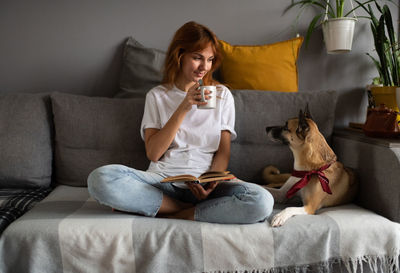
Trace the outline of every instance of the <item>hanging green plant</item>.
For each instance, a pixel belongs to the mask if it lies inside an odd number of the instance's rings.
[[[364,18],[364,16],[356,16],[355,11],[366,6],[371,3],[375,3],[379,2],[376,0],[354,1],[358,4],[354,6],[352,0],[338,0],[334,1],[324,0],[292,0],[290,5],[285,9],[285,12],[293,8],[298,7],[299,11],[296,22],[300,18],[303,12],[307,9],[314,8],[317,12],[315,16],[311,20],[308,26],[307,31],[305,37],[305,46],[307,47],[311,36],[317,28],[321,25],[326,21],[330,19],[344,18],[348,18],[352,15],[353,16],[349,18]],[[389,2],[394,3],[397,1],[389,0],[384,0],[384,2]]]

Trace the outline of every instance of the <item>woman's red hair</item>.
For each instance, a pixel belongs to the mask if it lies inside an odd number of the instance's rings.
[[[162,83],[168,86],[174,84],[181,69],[181,59],[184,54],[196,52],[203,50],[210,44],[214,53],[213,63],[211,69],[203,78],[204,85],[215,85],[217,82],[212,77],[213,72],[218,68],[221,62],[221,54],[218,39],[212,31],[206,27],[193,21],[190,21],[177,30],[170,44],[168,49],[164,66],[164,74]]]

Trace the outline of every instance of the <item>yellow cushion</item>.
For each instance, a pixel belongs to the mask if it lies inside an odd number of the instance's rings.
[[[220,40],[223,55],[223,59],[220,70],[222,81],[232,89],[243,89],[264,90],[290,92],[294,92],[298,91],[298,76],[296,63],[301,45],[303,41],[303,36],[289,40],[270,44],[253,46],[239,45],[231,45],[224,41]]]

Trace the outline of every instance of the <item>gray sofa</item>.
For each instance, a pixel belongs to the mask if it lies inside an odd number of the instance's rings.
[[[131,98],[111,98],[89,97],[59,93],[46,94],[13,94],[0,96],[0,186],[4,192],[43,191],[19,212],[22,216],[6,227],[0,238],[0,272],[360,272],[398,272],[400,252],[400,224],[374,213],[374,209],[398,222],[399,211],[398,200],[389,200],[375,191],[373,200],[385,200],[387,206],[393,205],[390,211],[372,206],[366,209],[354,204],[322,209],[315,215],[295,216],[279,229],[270,227],[269,220],[251,225],[224,225],[181,220],[152,218],[117,212],[99,204],[88,195],[86,184],[87,174],[96,167],[107,164],[123,164],[145,170],[148,164],[139,131],[144,102],[143,97]],[[284,171],[291,171],[293,159],[288,147],[268,140],[265,134],[265,126],[282,124],[286,119],[294,116],[308,103],[315,120],[324,136],[332,143],[335,106],[337,97],[335,92],[319,92],[317,97],[313,92],[286,93],[242,90],[232,90],[236,108],[236,129],[239,137],[233,142],[229,170],[243,180],[260,183],[262,167],[272,164]],[[356,171],[359,163],[350,160],[353,154],[371,154],[370,147],[362,147],[342,138],[334,138],[339,155],[349,161]],[[369,197],[367,176],[361,175],[362,201]],[[398,161],[386,167],[397,174],[399,166]],[[9,202],[6,209],[11,210],[18,206],[18,202]],[[391,183],[391,192],[399,192],[399,184]],[[273,215],[286,206],[275,204]],[[375,170],[382,169],[377,161]]]

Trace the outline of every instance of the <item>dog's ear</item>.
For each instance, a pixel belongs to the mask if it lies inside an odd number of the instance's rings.
[[[298,128],[296,129],[296,133],[300,138],[305,139],[310,128],[309,129],[309,125],[306,119],[305,112],[304,114],[302,110],[299,111],[298,124]]]
[[[310,112],[309,108],[309,104],[307,102],[304,112],[305,117],[311,119],[311,120],[313,119]]]

